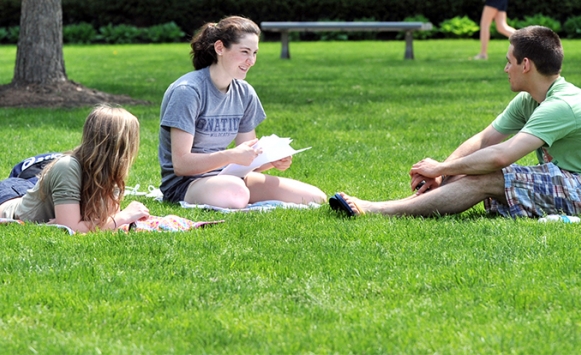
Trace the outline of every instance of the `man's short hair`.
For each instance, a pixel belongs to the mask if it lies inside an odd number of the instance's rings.
[[[560,73],[564,54],[559,36],[549,28],[541,26],[529,26],[515,31],[508,39],[513,46],[513,53],[519,65],[525,57],[532,61],[540,74],[548,76],[555,75]]]

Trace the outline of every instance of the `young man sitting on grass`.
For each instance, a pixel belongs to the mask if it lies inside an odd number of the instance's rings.
[[[574,216],[581,213],[581,89],[567,82],[560,74],[563,57],[563,50],[558,35],[548,28],[537,26],[531,26],[516,31],[510,36],[505,69],[513,92],[520,92],[490,125],[463,143],[442,163],[428,157],[413,165],[410,172],[412,189],[418,191],[406,199],[378,202],[366,201],[341,193],[330,198],[331,208],[345,211],[351,215],[371,213],[399,216],[433,216],[460,213],[483,201],[488,212],[514,217],[538,217],[546,214],[561,213]],[[519,166],[514,163],[535,150],[540,163],[534,166]]]

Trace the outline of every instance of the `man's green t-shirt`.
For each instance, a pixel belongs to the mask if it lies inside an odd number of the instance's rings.
[[[80,163],[74,157],[67,155],[57,160],[43,178],[43,194],[40,189],[41,182],[40,181],[30,190],[24,195],[20,204],[16,210],[15,215],[18,219],[37,222],[45,223],[55,218],[55,211],[54,206],[61,204],[80,204],[81,198],[81,181],[82,171]]]
[[[540,104],[533,99],[530,94],[523,92],[519,93],[509,104],[505,110],[491,123],[495,129],[504,134],[514,134],[520,132],[528,133],[544,141],[545,145],[536,152],[540,163],[551,162],[562,169],[581,174],[581,89],[566,81],[563,77],[559,77],[548,90],[545,100]]]

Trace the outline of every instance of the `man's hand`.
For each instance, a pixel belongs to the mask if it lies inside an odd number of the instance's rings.
[[[410,176],[419,175],[430,178],[434,178],[438,177],[442,175],[441,170],[441,163],[435,160],[430,158],[426,158],[417,163],[413,165],[410,171]]]
[[[439,169],[440,163],[430,158],[427,158],[413,165],[410,171],[412,192],[417,189],[416,194],[422,194],[428,191],[439,187],[441,183],[441,179]]]
[[[430,178],[417,174],[411,176],[411,187],[412,191],[415,191],[417,195],[422,194],[430,190],[437,188],[441,185],[442,178],[440,177],[434,178]]]

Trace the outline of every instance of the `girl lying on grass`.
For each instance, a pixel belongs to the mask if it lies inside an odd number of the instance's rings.
[[[139,145],[139,123],[136,117],[124,109],[102,105],[95,108],[88,116],[84,124],[81,144],[70,153],[56,159],[44,169],[36,185],[22,178],[10,178],[0,182],[0,217],[35,222],[65,225],[78,233],[99,230],[114,230],[122,225],[131,223],[149,217],[149,210],[141,203],[133,201],[124,210],[120,210],[120,203],[124,193],[126,179],[131,165],[136,158]]]
[[[260,31],[259,27],[252,21],[242,17],[230,16],[217,23],[209,23],[202,27],[191,43],[194,71],[187,73],[171,84],[165,93],[161,107],[159,158],[162,175],[161,189],[164,200],[176,203],[182,201],[194,204],[206,204],[226,208],[244,208],[249,203],[270,200],[307,204],[311,202],[323,203],[327,196],[317,187],[296,180],[260,173],[268,169],[274,168],[283,171],[290,167],[293,158],[289,157],[263,165],[242,178],[219,173],[227,165],[232,163],[247,166],[262,152],[252,146],[257,142],[255,128],[267,117],[255,90],[244,80],[247,73],[256,61]],[[233,140],[236,146],[231,149],[227,149]]]

